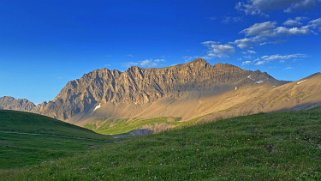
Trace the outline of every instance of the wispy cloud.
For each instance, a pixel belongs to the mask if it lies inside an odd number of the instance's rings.
[[[277,26],[277,22],[268,21],[260,23],[256,23],[253,25],[241,31],[240,33],[245,35],[245,37],[238,39],[234,41],[234,44],[240,48],[246,48],[257,45],[264,45],[273,42],[278,42],[280,39],[291,36],[305,35],[313,33],[317,33],[314,31],[321,31],[321,18],[313,20],[312,20],[308,22],[304,25],[296,26]],[[284,23],[290,24],[288,20]],[[292,24],[294,23],[293,21]]]
[[[243,52],[242,53],[246,55],[251,55],[256,54],[256,51],[252,50],[247,50]]]
[[[257,23],[256,23],[249,27],[241,31],[241,33],[245,34],[247,36],[267,36],[272,33],[272,32],[276,25],[276,22],[266,21],[267,22]]]
[[[223,16],[222,23],[226,24],[230,24],[242,22],[243,21],[242,17],[238,16],[225,16],[224,18]]]
[[[209,58],[214,57],[219,58],[229,56],[229,55],[234,53],[235,52],[235,48],[230,44],[223,44],[219,42],[211,41],[206,41],[201,43],[208,48],[208,52],[207,55]]]
[[[289,12],[287,13],[299,10],[304,10],[309,9],[316,6],[320,1],[321,0],[296,0],[295,2],[291,3],[289,7],[288,8],[283,11],[285,12]]]
[[[137,66],[145,68],[150,68],[162,66],[160,65],[166,61],[163,59],[145,59],[140,61],[134,62],[128,62],[126,66]]]
[[[273,44],[285,42],[289,37],[294,36],[301,36],[313,34],[318,34],[321,30],[321,18],[316,19],[308,21],[307,22],[307,18],[302,17],[298,17],[293,19],[289,19],[280,25],[274,21],[268,21],[254,24],[240,31],[240,35],[244,35],[241,38],[225,43],[214,41],[206,41],[201,43],[208,48],[207,57],[210,58],[218,58],[227,57],[232,54],[241,49],[243,56],[247,61],[242,64],[246,65],[250,64],[250,59],[252,59],[254,54],[256,54],[255,47],[259,46],[263,46],[269,44]],[[270,58],[277,58],[280,60],[284,60],[296,58],[303,58],[303,54],[294,54],[292,55],[283,56],[281,55],[275,55],[270,57],[266,56],[259,59],[255,61],[255,65],[261,65],[274,60]]]
[[[302,10],[306,10],[314,7],[321,1],[319,0],[248,0],[244,1],[241,1],[236,4],[235,8],[240,11],[243,12],[248,15],[255,15],[268,16],[268,12],[276,10],[280,10],[286,13],[295,12],[293,11]]]
[[[248,65],[252,64],[252,61],[248,60],[244,61],[243,60],[242,65]]]
[[[290,60],[296,60],[303,59],[307,56],[304,54],[289,54],[285,55],[276,54],[272,55],[266,55],[258,58],[252,61],[248,60],[242,62],[242,65],[251,65],[249,64],[258,65],[263,65],[272,62],[276,61],[280,62],[284,62]]]
[[[295,26],[299,26],[303,24],[303,21],[307,19],[306,17],[294,17],[296,18],[291,18],[284,22],[283,25],[286,26],[292,27]]]
[[[321,31],[321,18],[317,18],[319,19],[312,20],[309,22],[307,26],[311,29]]]

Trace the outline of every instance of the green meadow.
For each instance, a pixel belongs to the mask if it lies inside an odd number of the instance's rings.
[[[0,112],[1,124],[1,131],[9,131],[35,133],[40,136],[32,136],[0,133],[1,142],[0,161],[0,180],[271,180],[321,180],[321,109],[314,109],[309,111],[265,113],[223,120],[186,127],[181,127],[153,135],[131,138],[117,141],[107,136],[99,135],[90,131],[44,117],[26,113],[6,112]],[[24,119],[30,120],[27,125]],[[42,121],[49,122],[42,125]]]

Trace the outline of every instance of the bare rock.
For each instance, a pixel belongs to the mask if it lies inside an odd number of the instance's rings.
[[[253,72],[244,70],[232,65],[224,64],[211,65],[203,59],[197,59],[191,62],[166,68],[154,69],[145,69],[134,66],[123,72],[116,70],[110,70],[106,69],[96,70],[85,75],[80,79],[68,82],[67,84],[54,100],[48,103],[42,104],[36,108],[39,113],[60,119],[67,120],[78,114],[85,114],[93,111],[96,105],[102,103],[110,103],[114,104],[127,103],[132,103],[139,105],[153,102],[165,97],[169,97],[178,98],[180,94],[194,91],[201,92],[205,94],[212,94],[233,89],[242,86],[260,83],[281,84],[268,74],[257,71]]]

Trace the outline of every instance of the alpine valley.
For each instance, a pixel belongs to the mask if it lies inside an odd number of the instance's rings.
[[[318,73],[294,82],[277,80],[265,72],[257,71],[248,71],[229,64],[220,64],[212,65],[203,59],[197,59],[191,62],[164,68],[142,68],[134,66],[123,72],[116,70],[101,69],[93,71],[76,80],[70,81],[52,101],[36,105],[29,101],[7,97],[0,98],[0,109],[22,111],[37,113],[90,129],[100,133],[111,134],[119,134],[142,129],[157,132],[184,125],[246,115],[250,115],[263,112],[271,112],[289,110],[300,110],[315,107],[321,105],[321,74]]]

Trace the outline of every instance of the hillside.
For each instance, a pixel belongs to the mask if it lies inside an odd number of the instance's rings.
[[[321,109],[295,112],[282,112],[256,115],[241,117],[174,130],[151,136],[131,139],[127,141],[115,143],[101,149],[93,151],[87,154],[82,154],[48,163],[43,163],[33,168],[4,171],[0,174],[0,180],[110,180],[321,180]]]
[[[92,149],[99,147],[101,145],[110,141],[109,137],[100,135],[86,129],[75,126],[67,123],[43,116],[31,113],[11,111],[0,111],[0,169],[21,167],[28,166],[50,160],[72,155],[76,153],[80,153]]]
[[[93,114],[90,114],[85,121],[77,123],[83,126],[88,127],[98,132],[111,134],[118,131],[120,127],[125,121],[127,125],[140,125],[132,128],[134,129],[143,128],[149,128],[153,130],[156,127],[162,127],[166,129],[188,124],[193,124],[197,122],[204,122],[245,115],[249,115],[264,112],[271,112],[285,110],[301,110],[321,105],[321,74],[316,74],[301,80],[284,84],[277,86],[266,84],[260,84],[245,86],[215,95],[209,95],[205,96],[195,93],[191,96],[183,96],[179,98],[164,98],[149,104],[140,105],[126,104],[113,105],[109,104],[104,105]],[[106,112],[113,118],[105,118]],[[116,118],[121,115],[121,119]],[[174,117],[176,121],[172,121]],[[157,122],[152,120],[158,120]],[[125,131],[131,131],[127,129]]]
[[[315,74],[297,81],[273,87],[258,87],[256,88],[250,87],[246,89],[241,89],[235,93],[229,93],[221,98],[229,97],[228,101],[229,107],[223,110],[218,110],[216,109],[211,113],[201,118],[204,120],[210,120],[225,117],[231,117],[241,115],[248,115],[263,112],[269,112],[285,110],[301,110],[315,107],[321,105],[321,73]],[[240,100],[240,101],[235,103],[236,100]]]

